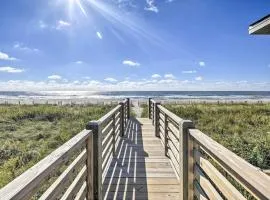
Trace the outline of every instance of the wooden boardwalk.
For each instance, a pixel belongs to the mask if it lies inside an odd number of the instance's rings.
[[[145,118],[134,119],[134,118],[129,121],[127,130],[124,137],[120,139],[116,150],[116,154],[112,160],[107,172],[103,178],[103,191],[104,199],[154,199],[156,200],[161,199],[163,200],[168,199],[172,200],[179,199],[179,182],[171,166],[170,161],[165,155],[163,147],[159,138],[155,137],[154,127],[149,119]]]

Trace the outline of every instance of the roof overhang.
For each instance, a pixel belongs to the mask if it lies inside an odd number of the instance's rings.
[[[249,34],[270,34],[270,15],[268,15],[263,18],[257,21],[249,26]]]

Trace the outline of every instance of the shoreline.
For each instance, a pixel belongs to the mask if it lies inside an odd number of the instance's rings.
[[[53,99],[48,98],[40,99],[34,99],[30,98],[24,99],[5,99],[0,99],[0,105],[42,105],[46,104],[51,105],[100,105],[107,105],[118,104],[123,98],[108,98],[104,99],[88,98],[75,98],[65,99],[61,98]],[[242,103],[249,104],[266,104],[270,103],[270,99],[255,99],[243,98],[239,99],[233,98],[228,98],[224,99],[218,98],[214,99],[200,98],[181,99],[171,98],[152,98],[159,102],[165,104],[244,104]],[[135,99],[131,98],[132,103],[137,105],[148,104],[148,98],[139,98]]]

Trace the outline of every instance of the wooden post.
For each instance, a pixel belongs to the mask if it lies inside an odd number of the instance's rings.
[[[91,134],[86,141],[87,159],[86,158],[87,175],[86,181],[87,185],[87,196],[86,194],[87,200],[92,200],[94,199],[94,195],[93,174],[94,176],[93,171],[93,134]]]
[[[92,130],[93,132],[93,146],[92,144],[93,150],[93,184],[94,200],[101,200],[102,198],[102,137],[100,128],[99,123],[98,121],[91,121],[86,125],[86,129],[88,130]]]
[[[167,156],[168,152],[168,117],[166,113],[164,116],[164,140],[165,152],[165,156]]]
[[[193,200],[193,161],[192,156],[189,155],[193,154],[189,151],[193,151],[193,145],[190,139],[189,134],[189,129],[194,128],[194,125],[192,121],[188,120],[181,120],[179,129],[180,127],[179,134],[180,132],[179,143],[179,150],[180,176],[179,174],[180,180],[180,199],[183,200]]]
[[[151,106],[152,108],[151,107],[152,114],[151,112],[152,116],[151,117],[152,121],[152,125],[154,125],[155,119],[155,104],[157,103],[152,103],[153,106]]]
[[[116,132],[115,134],[116,130],[116,126],[115,121],[116,123],[115,118],[115,114],[113,114],[113,123],[112,121],[113,125],[113,129],[112,136],[113,137],[112,142],[113,143],[112,146],[113,144],[112,148],[113,156],[115,156],[115,145],[116,141],[115,136]]]
[[[148,103],[148,116],[150,120],[151,118],[151,102],[152,98],[149,98]]]
[[[124,130],[125,132],[124,127],[124,103],[122,102],[118,103],[121,105],[120,114],[120,136],[123,137],[124,135]]]
[[[160,119],[159,112],[160,114],[158,106],[159,105],[161,104],[159,102],[155,104],[155,111],[156,109],[155,116],[155,136],[158,137],[159,137],[160,129],[159,131],[160,121],[159,123]]]
[[[130,119],[130,98],[127,98],[127,119]]]

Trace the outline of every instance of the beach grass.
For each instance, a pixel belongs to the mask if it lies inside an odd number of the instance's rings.
[[[64,106],[42,105],[29,106],[25,105],[2,105],[0,108],[0,188],[2,187],[29,168],[79,132],[83,130],[88,121],[97,119],[108,112],[113,106],[109,105],[103,106]]]
[[[202,131],[213,139],[241,157],[253,165],[265,169],[270,169],[270,104],[237,104],[233,105],[227,104],[203,104],[181,105],[168,105],[170,104],[164,106],[180,117],[186,119],[192,120],[195,124],[196,128]],[[147,107],[144,107],[143,117],[147,117],[148,113]]]

